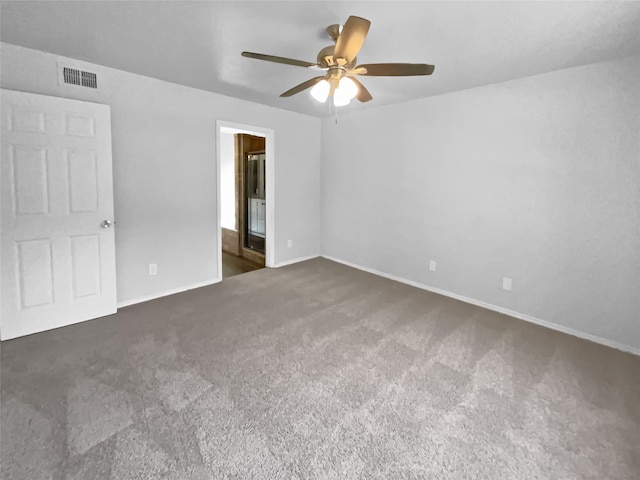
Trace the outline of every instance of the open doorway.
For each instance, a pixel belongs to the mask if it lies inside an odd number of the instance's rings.
[[[273,265],[273,167],[273,131],[271,130],[219,121],[217,125],[218,152],[217,156],[218,186],[218,237],[219,241],[218,270],[219,278],[222,279]]]

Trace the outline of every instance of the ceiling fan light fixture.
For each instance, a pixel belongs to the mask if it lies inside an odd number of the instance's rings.
[[[347,97],[335,94],[333,98],[333,102],[334,106],[339,107],[348,105],[350,103],[351,99]]]
[[[358,93],[358,87],[352,79],[348,77],[344,77],[340,79],[337,90],[340,94],[345,96],[351,99],[355,98]]]
[[[358,92],[358,88],[354,81],[347,77],[342,77],[339,82],[337,87],[334,93],[334,106],[344,106],[349,104],[352,99],[356,96]]]
[[[310,92],[311,96],[316,100],[321,103],[325,103],[329,95],[330,87],[329,83],[325,78],[314,85]]]

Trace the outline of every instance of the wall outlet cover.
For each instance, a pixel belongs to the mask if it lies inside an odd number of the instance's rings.
[[[435,272],[437,267],[437,263],[435,261],[431,260],[430,262],[429,260],[429,270]]]
[[[148,272],[150,276],[157,275],[157,273],[158,269],[157,264],[149,264],[148,268]]]
[[[291,248],[293,244],[292,240],[287,240],[287,248]]]
[[[502,286],[503,290],[510,291],[512,290],[512,279],[508,277],[504,277],[503,279]]]

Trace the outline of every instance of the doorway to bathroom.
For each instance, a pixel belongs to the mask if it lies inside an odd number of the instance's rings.
[[[273,193],[269,187],[273,169],[268,158],[273,156],[269,137],[273,137],[273,132],[255,127],[239,126],[218,121],[219,221],[219,274],[222,279],[262,268],[271,265],[272,251],[269,247],[272,230],[269,226],[273,217],[270,202]]]

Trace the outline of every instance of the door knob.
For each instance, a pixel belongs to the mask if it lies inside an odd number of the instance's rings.
[[[101,227],[107,229],[105,228],[109,228],[115,222],[113,222],[110,220],[105,220],[101,223]]]

